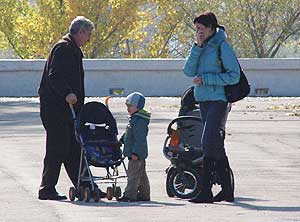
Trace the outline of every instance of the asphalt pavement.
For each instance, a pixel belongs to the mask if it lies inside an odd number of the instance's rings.
[[[1,183],[0,196],[0,221],[85,221],[102,222],[171,221],[252,222],[277,222],[300,221],[300,97],[276,97],[255,98],[251,97],[234,104],[227,123],[226,148],[235,177],[235,202],[231,203],[223,202],[211,204],[194,204],[182,199],[168,197],[165,188],[165,170],[170,162],[163,156],[162,148],[169,122],[177,116],[181,98],[173,98],[161,97],[159,98],[146,98],[146,107],[152,114],[148,139],[149,145],[149,156],[147,160],[147,170],[151,187],[151,201],[147,202],[125,203],[120,203],[115,200],[101,199],[99,203],[79,201],[42,201],[37,199],[37,194],[41,178],[45,148],[45,134],[39,118],[39,102],[37,98],[0,98],[0,179]],[[110,99],[110,108],[117,121],[120,133],[124,132],[127,121],[127,115],[124,98],[115,98]],[[57,190],[62,193],[67,195],[71,183],[67,176],[64,168],[62,168]],[[103,169],[92,168],[94,175],[105,175]],[[126,184],[126,180],[120,180],[119,184],[123,191]],[[88,101],[104,101],[104,98],[88,98]],[[100,184],[104,191],[109,184]],[[219,187],[214,187],[214,192],[218,191]]]

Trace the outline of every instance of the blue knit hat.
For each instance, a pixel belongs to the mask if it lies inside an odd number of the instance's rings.
[[[126,105],[130,105],[134,106],[139,109],[143,109],[145,104],[145,97],[139,92],[134,92],[130,94],[126,97],[126,101],[125,103]]]

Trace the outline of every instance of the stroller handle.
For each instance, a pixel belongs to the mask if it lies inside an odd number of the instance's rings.
[[[167,133],[170,135],[172,131],[172,127],[174,123],[175,124],[177,122],[185,120],[193,120],[202,122],[202,118],[201,117],[191,116],[182,116],[178,117],[172,120],[169,124],[167,129]]]
[[[77,119],[76,118],[75,110],[74,109],[73,104],[69,104],[70,109],[71,109],[73,120]]]

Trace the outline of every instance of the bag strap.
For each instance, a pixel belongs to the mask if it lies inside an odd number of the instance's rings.
[[[226,70],[223,63],[221,56],[221,46],[223,42],[221,42],[221,43],[218,47],[218,60],[220,64],[221,68],[221,72],[223,73],[227,71]],[[240,70],[242,70],[241,66],[236,56],[236,59],[240,68]]]
[[[221,67],[221,71],[222,73],[226,72],[223,62],[221,56],[221,46],[223,42],[221,42],[221,43],[218,47],[218,60],[219,62]]]

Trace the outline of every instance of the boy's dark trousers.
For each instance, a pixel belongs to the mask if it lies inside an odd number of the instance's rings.
[[[148,178],[146,172],[146,161],[144,160],[129,160],[127,173],[128,177],[127,180],[128,182],[123,195],[124,196],[134,201],[139,200],[150,200],[150,187]]]

